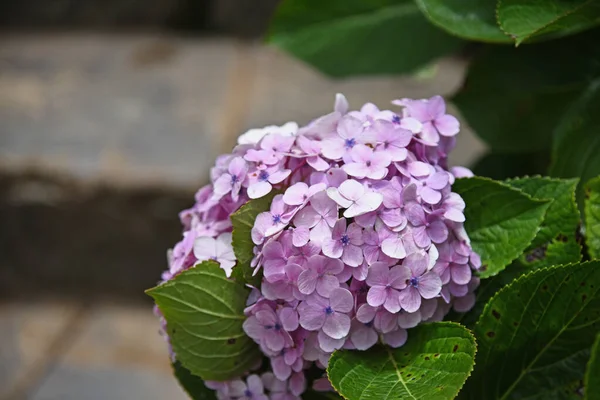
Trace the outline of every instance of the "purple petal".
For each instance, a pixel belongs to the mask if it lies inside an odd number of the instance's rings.
[[[350,244],[343,248],[343,253],[341,258],[344,263],[352,267],[356,267],[360,265],[363,261],[363,253],[361,248],[354,245]]]
[[[339,188],[339,193],[345,198],[349,200],[354,202],[360,199],[365,193],[365,189],[362,184],[356,181],[351,179],[352,180],[347,180],[342,183]]]
[[[390,269],[389,274],[389,283],[393,288],[398,289],[402,289],[406,287],[406,281],[411,278],[411,271],[408,267],[403,265],[399,265],[394,267]]]
[[[384,333],[383,339],[385,343],[392,347],[396,348],[400,347],[406,343],[407,338],[407,334],[406,330],[400,328],[395,331],[385,334]]]
[[[344,216],[347,218],[351,218],[357,216],[376,210],[383,202],[383,197],[380,193],[370,192],[364,194],[361,198],[356,201],[354,205],[353,205],[344,212]]]
[[[414,312],[418,310],[421,304],[421,296],[419,292],[416,288],[410,286],[401,291],[400,298],[400,304],[404,310],[410,313]]]
[[[369,170],[364,163],[354,162],[353,163],[345,164],[342,168],[348,175],[361,179],[366,177],[369,172]]]
[[[322,331],[319,331],[318,336],[317,335],[320,348],[324,351],[330,353],[334,351],[343,347],[345,340],[344,338],[338,339],[334,339],[330,337]]]
[[[291,170],[286,169],[284,170],[277,171],[271,174],[268,179],[270,183],[275,184],[279,183],[286,179],[290,174]]]
[[[426,230],[428,235],[434,243],[442,243],[446,241],[448,237],[448,230],[445,224],[441,221],[433,221]]]
[[[445,114],[446,108],[444,100],[441,96],[437,95],[430,98],[427,102],[427,113],[430,119],[432,120],[440,116]]]
[[[456,135],[459,131],[460,127],[459,121],[453,116],[449,115],[444,115],[435,119],[434,124],[437,129],[441,135],[449,137]]]
[[[307,269],[300,273],[297,283],[298,289],[301,293],[307,295],[313,293],[315,290],[317,282],[317,272],[311,269]]]
[[[348,333],[350,329],[351,319],[345,314],[335,312],[327,317],[324,323],[322,328],[325,333],[329,336],[334,339],[341,339],[345,337]]]
[[[444,188],[448,185],[449,181],[449,176],[447,172],[437,172],[432,175],[426,180],[427,186],[431,188],[436,190],[440,190]]]
[[[308,193],[308,185],[302,182],[298,182],[288,188],[285,192],[283,196],[283,200],[285,204],[292,205],[292,206],[297,205],[301,205],[306,201],[306,197]]]
[[[440,192],[431,188],[427,186],[423,186],[420,192],[421,197],[425,202],[429,204],[434,205],[440,202],[442,196]]]
[[[350,312],[354,305],[354,300],[352,295],[350,291],[346,289],[340,288],[335,288],[330,294],[330,304],[331,308],[337,312]]]
[[[424,248],[428,247],[431,243],[431,239],[427,233],[426,228],[425,226],[419,226],[412,229],[413,238],[417,246]]]
[[[377,312],[377,309],[367,304],[362,304],[358,309],[356,315],[357,320],[363,323],[368,323],[372,321],[374,319]],[[259,327],[262,329],[262,326]]]
[[[418,325],[421,320],[421,314],[418,312],[410,313],[406,312],[403,312],[398,315],[398,324],[401,328],[406,329],[412,328]]]
[[[364,325],[353,331],[351,335],[351,340],[353,344],[357,350],[366,350],[376,344],[378,339],[378,336],[374,329],[371,328]]]
[[[373,307],[377,307],[383,305],[387,298],[387,289],[383,286],[374,286],[369,289],[367,296],[367,301],[369,305]]]
[[[382,242],[381,248],[383,253],[388,256],[394,258],[401,259],[406,257],[406,252],[401,237],[398,235],[393,236],[393,237],[386,239]]]
[[[464,213],[456,209],[452,208],[447,210],[446,210],[444,214],[444,218],[454,222],[465,222],[465,218]]]
[[[337,93],[335,99],[334,110],[342,114],[342,115],[347,113],[349,108],[349,104],[346,98],[343,94],[339,93]]]
[[[460,297],[455,298],[454,300],[453,307],[455,311],[460,312],[466,312],[468,311],[474,306],[476,298],[474,294],[472,293],[468,293],[467,295]]]
[[[418,290],[423,298],[427,299],[431,299],[439,294],[442,286],[439,276],[432,271],[429,271],[419,278]]]
[[[335,289],[339,287],[339,283],[338,279],[334,276],[326,274],[319,279],[316,285],[316,290],[319,295],[329,298],[331,292]]]
[[[283,357],[275,357],[271,359],[271,366],[273,370],[274,375],[280,380],[284,381],[288,379],[292,371],[290,366],[286,364]],[[244,394],[241,395],[244,396]]]
[[[324,255],[331,258],[338,259],[341,257],[344,251],[342,244],[339,240],[325,240],[322,246],[322,250]]]
[[[307,244],[310,238],[310,232],[309,228],[304,226],[296,227],[293,231],[293,245],[296,247],[301,247]]]
[[[366,282],[369,286],[385,286],[390,282],[389,276],[390,272],[388,267],[385,263],[381,262],[377,262],[372,264],[369,270]]]
[[[466,264],[452,264],[450,268],[451,277],[453,281],[457,284],[461,285],[465,285],[469,283],[472,275],[470,266]]]
[[[399,312],[401,308],[399,301],[399,295],[397,291],[395,290],[390,290],[390,292],[386,299],[385,303],[384,304],[384,308],[388,311],[393,314],[395,314]]]
[[[299,314],[299,322],[302,327],[310,331],[315,331],[322,328],[326,318],[326,315],[322,308],[314,308],[306,303],[301,303],[298,308]]]
[[[247,190],[248,196],[251,199],[256,199],[264,196],[270,192],[272,188],[272,185],[268,182],[263,181],[261,182],[256,182],[249,186]]]
[[[298,313],[293,309],[289,307],[284,307],[279,313],[279,318],[281,322],[283,327],[286,331],[291,332],[297,329],[299,324]]]
[[[397,318],[396,314],[393,314],[384,310],[380,310],[375,316],[374,325],[383,333],[391,332],[393,330],[397,327]]]

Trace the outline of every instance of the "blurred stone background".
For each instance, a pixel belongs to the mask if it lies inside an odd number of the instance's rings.
[[[451,95],[461,84],[466,64],[457,58],[444,59],[412,76],[372,77],[333,81],[261,42],[261,37],[277,0],[22,0],[18,2],[0,0],[0,399],[64,400],[93,399],[186,399],[171,375],[166,349],[143,290],[154,285],[166,264],[165,251],[180,238],[178,211],[192,204],[194,191],[208,180],[208,170],[218,153],[227,151],[245,129],[294,120],[302,124],[332,109],[334,94],[342,91],[356,108],[368,100],[386,107],[393,98]],[[469,164],[483,152],[483,146],[465,126],[452,159],[454,164]]]

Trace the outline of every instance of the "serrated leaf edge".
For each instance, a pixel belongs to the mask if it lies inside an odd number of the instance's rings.
[[[478,349],[478,344],[475,336],[471,330],[463,325],[459,323],[451,321],[437,321],[439,322],[426,323],[421,325],[435,325],[454,326],[463,328],[468,334],[473,344],[474,344],[473,361],[472,365],[469,371],[462,384],[453,396],[455,398],[471,375],[475,367],[476,363],[476,357]],[[329,382],[334,389],[336,393],[345,399],[350,400],[350,399],[340,392],[338,387],[337,389],[334,384],[331,380],[329,376],[330,367],[333,365],[332,361],[335,357],[339,357],[338,353],[344,350],[335,350],[330,357],[328,365],[326,369],[326,375]],[[391,358],[390,346],[382,344],[386,349]],[[393,364],[396,365],[395,360],[392,360]],[[406,331],[409,333],[410,329]]]

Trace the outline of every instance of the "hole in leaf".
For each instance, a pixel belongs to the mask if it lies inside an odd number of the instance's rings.
[[[492,314],[495,318],[499,320],[501,316],[500,313],[496,310],[492,310]]]
[[[456,345],[453,347],[453,353],[456,353],[459,347],[460,346]]]
[[[227,344],[234,344],[236,343],[236,339],[235,338],[231,338],[227,340]]]
[[[490,331],[486,333],[487,336],[491,338],[495,337],[495,332],[491,331]]]

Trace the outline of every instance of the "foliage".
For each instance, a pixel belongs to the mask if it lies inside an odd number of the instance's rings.
[[[411,337],[403,347],[395,349],[385,346],[379,346],[367,352],[344,350],[335,352],[329,363],[328,376],[334,388],[348,400],[363,399],[395,399],[399,398],[422,399],[445,399],[454,398],[472,371],[476,347],[475,340],[470,331],[458,324],[447,322],[440,322],[431,324],[422,325],[411,330]]]
[[[258,346],[242,331],[242,325],[245,319],[243,311],[249,290],[242,285],[226,278],[225,273],[216,262],[206,261],[180,274],[171,280],[151,289],[147,292],[155,301],[166,320],[171,344],[181,364],[193,374],[207,380],[223,380],[238,376],[250,368],[260,357]]]

